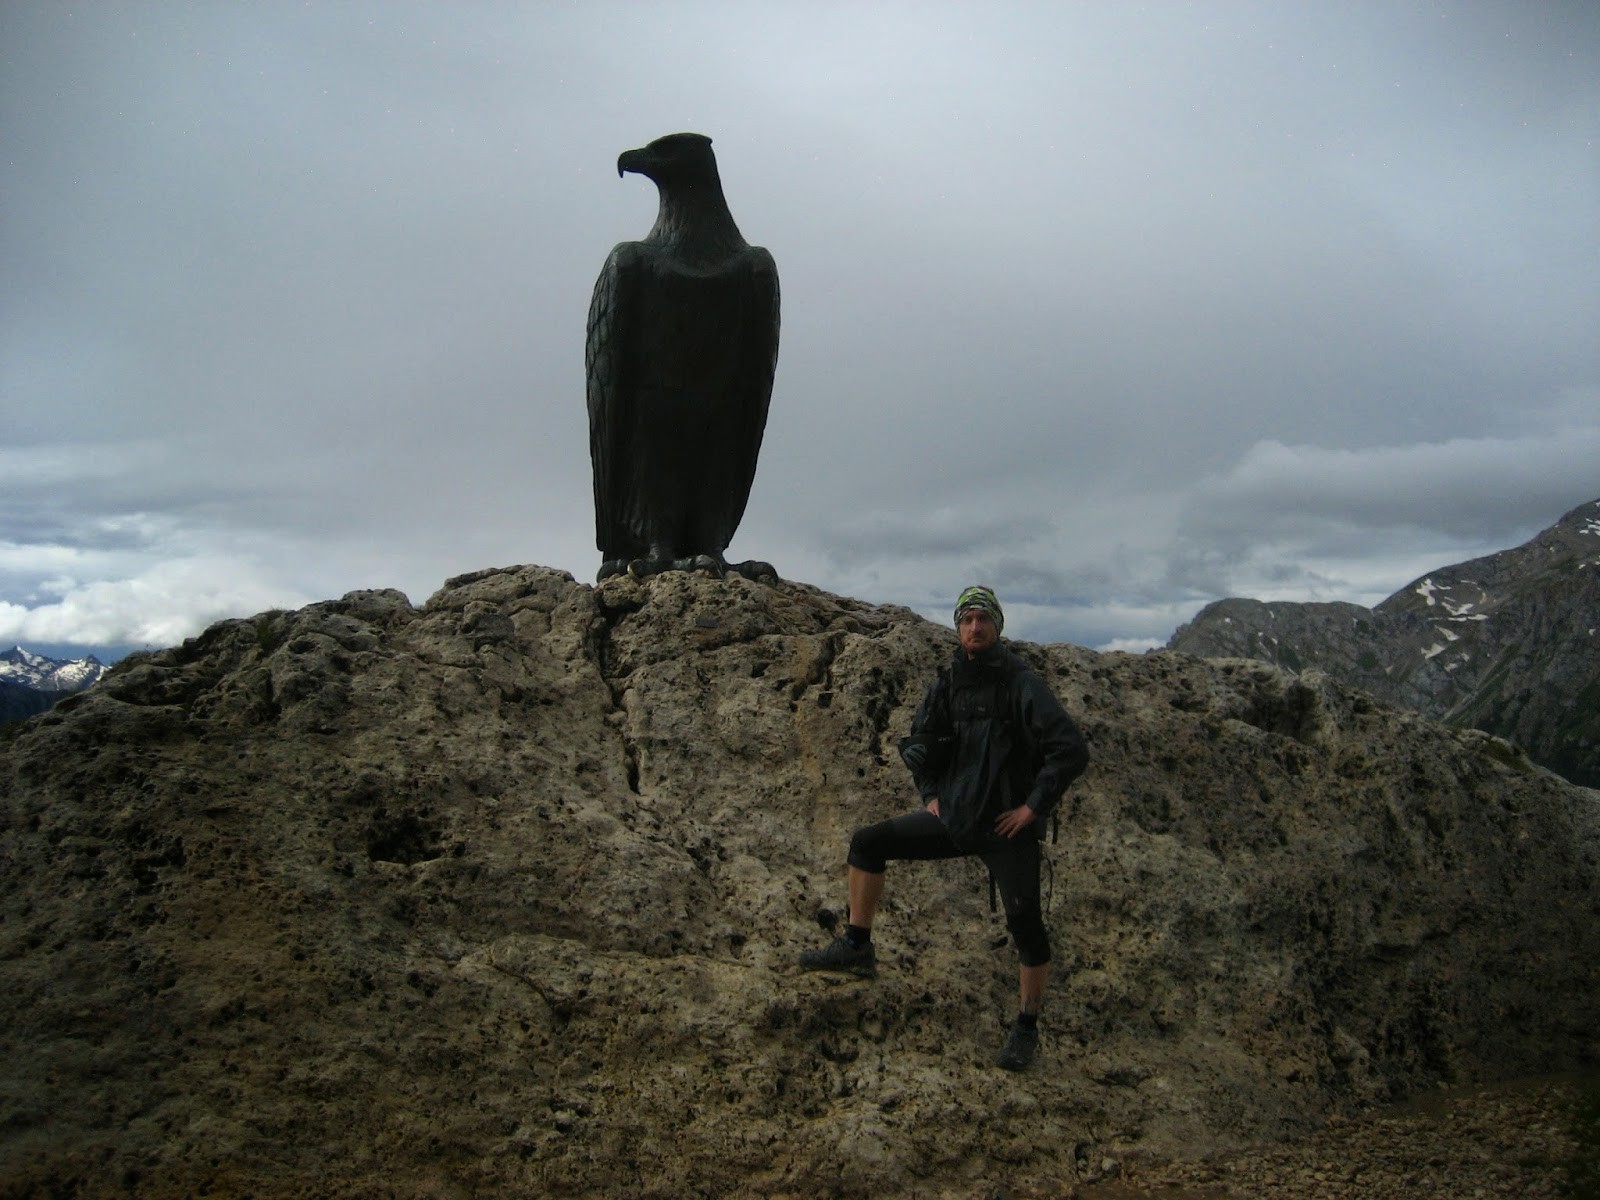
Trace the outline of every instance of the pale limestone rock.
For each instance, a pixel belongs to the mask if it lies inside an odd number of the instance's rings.
[[[1596,799],[1494,745],[1381,706],[1312,672],[1300,679],[1265,664],[1022,645],[1091,737],[1093,765],[1068,798],[1048,890],[1057,964],[1039,1067],[1019,1078],[991,1067],[1014,1004],[1015,959],[976,862],[895,865],[878,927],[880,979],[838,981],[792,968],[844,908],[842,860],[850,829],[916,802],[893,747],[954,635],[902,609],[872,606],[796,585],[674,574],[589,585],[524,566],[453,579],[421,609],[386,591],[220,625],[182,647],[126,662],[102,686],[11,732],[0,746],[3,995],[0,1193],[72,1188],[80,1195],[372,1195],[922,1195],[1059,1194],[1125,1159],[1294,1136],[1345,1110],[1437,1083],[1568,1067],[1596,1053],[1600,950]]]

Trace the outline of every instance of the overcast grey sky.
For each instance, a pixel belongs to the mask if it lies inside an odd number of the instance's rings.
[[[391,586],[421,603],[452,574],[536,562],[591,580],[597,567],[583,382],[583,328],[592,283],[612,244],[645,235],[657,209],[651,182],[614,172],[618,152],[680,129],[710,134],[741,230],[776,256],[783,285],[783,342],[761,466],[731,557],[767,558],[788,578],[943,618],[959,587],[981,579],[1001,592],[1011,636],[1098,646],[1160,643],[1209,600],[1226,595],[1376,602],[1428,569],[1513,545],[1600,492],[1600,6],[1586,0],[1485,3],[462,3],[11,2],[0,8],[0,641],[55,647],[170,645],[217,619]]]

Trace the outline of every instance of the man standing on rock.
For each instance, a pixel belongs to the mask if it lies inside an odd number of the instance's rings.
[[[1040,900],[1041,834],[1067,786],[1086,768],[1089,754],[1081,732],[1042,679],[999,641],[1004,614],[992,589],[975,585],[961,592],[953,613],[960,644],[951,662],[928,687],[900,749],[926,807],[856,830],[848,849],[850,912],[846,932],[826,947],[801,954],[802,969],[837,971],[868,977],[877,974],[871,928],[889,860],[931,860],[981,855],[1003,902],[1008,928],[1020,954],[1019,1012],[996,1063],[1005,1069],[1023,1070],[1032,1062],[1038,1047],[1037,1020],[1052,958]]]

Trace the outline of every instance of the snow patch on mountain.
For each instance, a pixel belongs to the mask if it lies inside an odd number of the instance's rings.
[[[0,679],[42,692],[66,694],[81,691],[99,681],[109,668],[92,655],[81,659],[63,660],[33,653],[19,645],[0,653]]]

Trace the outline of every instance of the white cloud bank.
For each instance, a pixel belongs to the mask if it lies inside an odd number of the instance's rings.
[[[219,556],[160,561],[129,577],[78,582],[64,577],[46,581],[39,590],[57,593],[56,598],[31,606],[0,602],[0,642],[32,644],[114,645],[158,648],[174,645],[220,619],[251,614],[268,609],[298,607],[310,601],[272,577],[272,570],[249,560]]]

